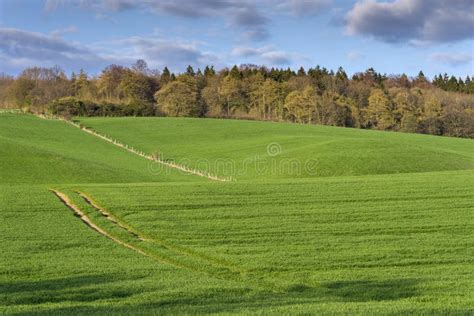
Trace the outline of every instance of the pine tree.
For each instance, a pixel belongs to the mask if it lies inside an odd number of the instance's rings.
[[[242,75],[240,71],[236,65],[234,65],[231,69],[229,75],[232,78],[238,80],[242,79]]]
[[[336,78],[339,80],[345,81],[348,80],[348,77],[346,73],[342,67],[339,67],[337,72],[336,74]]]
[[[192,66],[190,65],[189,64],[186,70],[186,74],[192,77],[194,77],[196,75],[194,70]]]
[[[216,74],[214,69],[213,66],[210,67],[206,65],[204,72],[204,75],[206,78],[210,78],[215,76],[215,74]]]
[[[160,82],[163,87],[165,85],[172,80],[170,71],[169,70],[167,67],[164,67],[163,71],[160,77]]]
[[[301,66],[298,71],[297,74],[297,76],[306,76],[306,72],[304,68]]]
[[[458,81],[455,76],[451,76],[447,82],[446,89],[448,91],[452,91],[454,92],[459,90],[459,86]]]

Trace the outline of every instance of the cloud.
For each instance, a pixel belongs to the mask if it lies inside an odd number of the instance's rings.
[[[175,71],[182,71],[188,64],[198,67],[208,64],[213,64],[217,66],[223,66],[219,57],[200,48],[204,43],[161,38],[156,36],[146,37],[130,37],[89,44],[87,48],[76,43],[69,42],[58,36],[48,35],[11,28],[0,28],[0,62],[4,71],[17,72],[27,67],[36,66],[43,66],[48,67],[57,65],[68,70],[88,69],[94,72],[107,65],[113,63],[125,65],[129,65],[138,59],[146,59],[151,67],[162,67],[167,66]]]
[[[180,17],[191,18],[213,18],[218,17],[223,18],[227,21],[229,26],[241,28],[245,38],[253,40],[263,40],[268,38],[269,34],[266,28],[269,19],[261,13],[261,8],[252,2],[244,0],[212,0],[190,1],[158,0],[100,0],[96,1],[80,0],[48,0],[44,8],[46,12],[51,12],[63,6],[72,6],[88,10],[92,10],[103,16],[107,16],[112,12],[117,12],[129,10],[140,10],[157,14],[169,14]]]
[[[236,47],[232,50],[232,54],[236,56],[243,57],[249,57],[259,55],[263,53],[263,51],[267,50],[269,48],[260,48],[242,47]]]
[[[291,60],[287,53],[282,51],[271,51],[262,54],[261,57],[266,61],[273,65],[289,65],[291,62]]]
[[[256,8],[249,6],[237,9],[232,18],[232,23],[237,26],[254,27],[259,27],[267,23],[267,18],[262,15],[258,12]]]
[[[269,1],[275,3],[277,8],[284,12],[291,12],[295,16],[300,17],[313,16],[318,14],[328,7],[329,7],[333,0],[282,0],[280,1]]]
[[[163,66],[167,65],[173,68],[180,68],[184,69],[188,64],[196,65],[203,64],[207,61],[208,56],[199,50],[196,44],[192,43],[185,43],[167,40],[158,40],[142,39],[138,38],[134,39],[125,40],[137,50],[139,54],[159,65]]]
[[[64,35],[65,34],[73,33],[77,33],[78,31],[77,27],[73,26],[71,26],[61,29],[53,30],[50,34],[55,37],[60,37]]]
[[[431,55],[429,59],[434,62],[446,64],[455,67],[467,64],[473,62],[474,58],[472,54],[464,53],[436,53]]]
[[[348,60],[353,61],[357,61],[364,58],[365,56],[361,53],[357,51],[349,51],[346,56]]]
[[[191,65],[195,67],[201,67],[207,64],[217,64],[221,61],[216,55],[203,51],[200,47],[203,43],[168,39],[156,37],[129,37],[101,43],[96,45],[96,49],[102,52],[101,55],[105,58],[112,60],[119,60],[123,63],[130,63],[138,59],[145,59],[151,67],[158,68],[162,68],[166,66],[174,71],[182,71],[187,65]]]
[[[256,28],[243,32],[242,34],[244,38],[255,41],[262,41],[268,38],[270,36],[269,35],[268,31],[264,28]]]
[[[386,42],[452,42],[474,38],[474,2],[470,0],[397,0],[389,2],[381,2],[373,0],[357,1],[352,9],[346,16],[346,25],[348,33],[370,36]]]
[[[57,64],[62,65],[73,65],[76,67],[83,67],[97,65],[103,61],[100,57],[87,49],[67,42],[60,38],[53,36],[11,28],[0,28],[0,53],[5,61],[5,65],[22,65],[23,67],[35,65],[47,65],[52,66]]]
[[[213,19],[217,18],[224,19],[228,27],[240,30],[244,39],[255,41],[262,41],[269,38],[268,26],[273,15],[280,14],[292,15],[297,17],[314,16],[330,6],[333,0],[263,0],[259,1],[243,0],[185,0],[181,1],[171,0],[47,0],[44,7],[45,11],[50,13],[64,6],[71,6],[82,9],[94,11],[96,16],[105,19],[114,20],[110,17],[111,13],[132,10],[139,10],[156,14],[166,14],[186,18],[208,18]]]
[[[232,55],[243,58],[251,58],[255,59],[259,62],[267,63],[271,65],[280,66],[288,65],[292,62],[290,54],[279,50],[277,50],[270,46],[265,46],[257,48],[247,47],[235,47],[232,51]]]

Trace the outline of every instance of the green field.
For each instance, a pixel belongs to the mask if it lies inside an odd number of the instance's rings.
[[[0,314],[194,314],[198,313],[241,314],[405,314],[474,314],[474,140],[315,126],[230,120],[154,118],[80,118],[81,124],[149,153],[159,151],[164,159],[236,178],[234,182],[217,182],[160,166],[86,133],[66,123],[17,114],[0,114],[0,269]],[[88,227],[52,193],[50,188],[63,192],[99,227],[108,234],[109,238]]]
[[[363,175],[474,169],[474,149],[472,140],[399,133],[309,125],[230,120],[169,118],[84,118],[79,121],[86,126],[150,153],[158,150],[165,158],[221,174],[233,175],[238,179],[249,179],[299,178],[321,176]],[[316,162],[309,171],[305,169],[303,164],[308,161]],[[291,167],[294,161],[301,163],[301,168]]]

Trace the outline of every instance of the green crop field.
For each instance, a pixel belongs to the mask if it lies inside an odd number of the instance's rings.
[[[164,158],[222,174],[235,175],[237,179],[249,179],[298,178],[320,176],[362,175],[474,169],[474,149],[472,140],[399,133],[309,125],[303,125],[230,120],[170,118],[84,118],[79,121],[86,126],[150,153],[158,151]],[[305,161],[312,168],[304,168]],[[299,169],[295,161],[301,164]]]
[[[78,118],[82,124],[123,143],[150,154],[159,154],[164,160],[234,178],[233,182],[220,182],[189,174],[147,160],[64,122],[5,112],[0,118],[0,314],[30,315],[43,314],[245,314],[474,314],[474,140],[316,126],[231,120],[155,118]]]

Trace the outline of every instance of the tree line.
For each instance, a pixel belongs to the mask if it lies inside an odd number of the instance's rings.
[[[234,118],[293,122],[307,124],[317,124],[372,129],[410,132],[474,138],[474,81],[469,76],[463,79],[445,74],[436,76],[431,81],[421,72],[413,79],[404,74],[388,76],[377,72],[372,68],[349,77],[342,67],[335,72],[318,66],[305,70],[302,66],[299,70],[271,68],[249,64],[216,70],[211,66],[196,70],[189,65],[184,73],[174,74],[166,67],[161,71],[149,69],[145,61],[139,60],[130,67],[111,65],[102,70],[100,75],[93,77],[82,71],[69,77],[58,67],[49,68],[35,67],[26,69],[16,77],[0,74],[0,106],[6,108],[17,108],[36,113],[49,113],[65,117],[78,116],[172,116]]]

